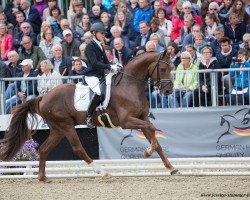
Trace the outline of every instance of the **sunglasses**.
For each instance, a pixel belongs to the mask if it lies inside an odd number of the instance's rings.
[[[215,8],[210,8],[212,9],[208,9],[211,10],[218,10]]]

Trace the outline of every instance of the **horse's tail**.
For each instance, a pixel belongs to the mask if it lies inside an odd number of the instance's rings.
[[[29,127],[33,128],[35,121],[37,125],[37,122],[36,113],[39,113],[39,102],[41,101],[42,97],[37,97],[22,104],[17,106],[14,110],[13,115],[11,119],[10,124],[6,132],[5,133],[4,139],[0,140],[0,159],[4,161],[8,161],[12,159],[24,145],[25,141],[31,138],[32,131],[29,128]],[[27,120],[30,113],[31,120]],[[30,121],[30,126],[29,125],[28,121],[29,123]]]

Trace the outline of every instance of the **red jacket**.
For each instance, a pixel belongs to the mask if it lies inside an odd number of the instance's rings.
[[[12,35],[6,34],[5,38],[5,42],[4,49],[5,50],[3,54],[1,53],[2,56],[0,57],[3,59],[7,59],[8,52],[12,50],[12,43],[13,39]],[[4,41],[0,40],[0,52],[2,49],[2,42]]]

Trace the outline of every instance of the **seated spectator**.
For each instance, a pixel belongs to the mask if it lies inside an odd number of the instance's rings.
[[[194,25],[194,20],[192,15],[190,14],[186,15],[184,17],[184,24],[180,31],[180,36],[176,39],[178,39],[178,43],[176,43],[181,45],[182,44],[184,39],[187,35],[191,33],[193,25]]]
[[[194,45],[194,36],[197,34],[202,33],[201,26],[198,24],[194,24],[191,28],[191,33],[187,34],[184,38],[182,44],[183,45],[180,45],[182,49],[180,50],[182,51],[186,51],[186,46],[189,44]]]
[[[167,47],[167,51],[170,56],[170,59],[173,64],[174,64],[175,68],[177,68],[177,67],[180,63],[181,62],[180,57],[180,50],[176,43],[172,42],[170,42]]]
[[[53,56],[52,47],[57,44],[60,44],[61,43],[61,39],[59,37],[55,36],[54,35],[53,29],[52,28],[48,28],[44,33],[43,35],[43,39],[40,43],[39,46],[42,50],[44,53],[46,57],[46,58],[51,59]]]
[[[147,0],[139,0],[139,7],[135,13],[133,21],[134,28],[135,30],[138,34],[141,33],[139,28],[140,24],[142,21],[146,23],[149,23],[150,21],[150,17],[153,12],[153,10],[151,6],[149,5],[149,1]],[[147,42],[145,42],[144,47],[146,43]]]
[[[127,6],[128,4],[128,9],[132,15],[131,19],[133,19],[135,14],[135,13],[139,7],[138,1],[136,0],[129,0]]]
[[[220,8],[218,4],[219,3],[214,2],[210,2],[208,9],[208,13],[213,14],[214,14],[217,20],[217,22],[222,23],[220,24],[224,25],[226,21],[225,20],[225,19],[220,16],[219,15]]]
[[[78,2],[78,0],[70,0],[68,12],[67,10],[67,18],[70,26],[67,28],[72,27],[72,20],[76,14],[75,10],[75,6]],[[87,13],[86,8],[83,7],[83,13]]]
[[[197,34],[194,36],[194,42],[195,40],[194,46],[195,48],[198,53],[201,53],[201,51],[206,45],[207,47],[207,43],[205,42],[205,38],[203,34],[201,33]]]
[[[196,97],[197,97],[196,101],[196,106],[211,106],[212,104],[211,85],[212,87],[211,72],[207,72],[209,73],[199,73],[199,91]],[[212,49],[211,47],[205,46],[201,51],[203,58],[200,64],[199,65],[199,70],[207,70],[212,69],[212,70],[220,68],[219,63],[215,57],[212,57],[213,54]],[[216,88],[216,94],[220,94],[222,90],[221,79],[221,73],[217,73],[217,81],[218,85]],[[198,96],[199,94],[199,98]],[[199,101],[200,99],[200,103]]]
[[[146,52],[156,52],[156,45],[154,41],[150,41],[150,40],[146,43],[145,48]]]
[[[40,65],[39,65],[41,61],[46,59],[46,57],[44,53],[40,47],[33,45],[31,38],[28,36],[23,36],[22,41],[22,48],[19,58],[20,60],[31,59],[33,61],[32,64],[32,68],[36,71],[38,71],[40,67]]]
[[[215,38],[215,37],[214,33],[217,27],[220,26],[224,26],[218,22],[216,16],[212,13],[208,13],[207,15],[206,13],[205,19],[205,23],[203,27],[203,32],[205,37],[208,42],[212,42]]]
[[[85,33],[84,32],[83,40],[84,38],[84,43],[88,44],[93,38],[93,36],[91,32],[89,31]]]
[[[110,23],[113,24],[114,24],[114,19],[116,12],[117,14],[118,7],[120,0],[113,0],[112,3],[111,7],[107,12],[109,13],[110,19]]]
[[[71,70],[72,66],[72,59],[69,57],[63,56],[62,51],[63,53],[62,46],[59,44],[57,44],[52,47],[53,56],[54,57],[50,59],[54,67],[54,69],[53,70],[58,72],[63,76],[67,76]]]
[[[84,75],[84,70],[86,69],[83,65],[82,60],[78,58],[79,59],[75,59],[72,64],[72,69],[70,73],[69,72],[69,76],[80,76]],[[73,80],[75,84],[82,81],[82,77],[81,79],[73,79]]]
[[[110,0],[102,0],[102,4],[108,11],[112,6],[112,2],[114,1]]]
[[[156,1],[152,1],[151,3],[152,9],[153,7],[153,12],[150,17],[152,19],[153,18],[157,18],[157,12],[159,8],[162,8],[162,5],[160,4],[162,4],[160,0],[154,0]],[[163,9],[166,11],[164,8]]]
[[[205,0],[203,1],[202,1],[200,6],[201,8],[201,17],[204,21],[206,15],[208,12],[209,8],[209,4],[214,1],[212,0]],[[219,10],[219,5],[218,8]]]
[[[216,27],[216,28],[214,32],[215,40],[213,40],[210,44],[211,48],[212,46],[213,52],[213,56],[217,55],[217,53],[221,52],[221,47],[219,43],[219,41],[223,36],[224,38],[224,26],[220,26]]]
[[[235,82],[233,87],[230,93],[231,95],[231,101],[232,105],[249,105],[250,95],[249,79],[250,75],[250,71],[230,71],[230,78],[235,78]],[[248,51],[244,49],[240,49],[238,52],[238,61],[234,63],[233,62],[230,66],[231,69],[246,68],[250,68],[249,56],[249,52]]]
[[[36,8],[39,14],[41,19],[43,19],[43,12],[48,6],[47,2],[44,0],[35,0],[34,5],[33,7]]]
[[[113,59],[115,58],[111,48],[107,45],[104,46],[105,53],[110,63],[111,62],[115,62],[113,61],[117,62],[118,61]]]
[[[221,17],[221,22],[223,25],[228,21],[228,17],[230,13],[230,11],[232,4],[232,0],[223,0],[220,6],[219,13],[220,19]]]
[[[62,39],[64,39],[63,32],[63,31],[68,29],[72,32],[74,40],[75,39],[76,39],[81,42],[81,36],[77,31],[70,28],[69,21],[66,19],[62,19],[60,23],[60,27],[62,32],[58,35],[56,35]]]
[[[13,78],[18,77],[18,74],[21,73],[22,70],[20,65],[21,61],[19,60],[19,56],[17,52],[15,51],[10,51],[8,54],[8,63],[9,61],[8,67],[6,73],[6,78]],[[10,98],[16,94],[16,81],[10,81],[8,84],[7,88],[5,92],[5,99],[9,99]]]
[[[173,7],[172,13],[172,17],[170,17],[171,20],[173,25],[178,23],[175,22],[179,19],[180,15],[184,12],[181,11],[183,11],[182,4],[183,6],[183,1],[179,0],[175,3],[177,4]]]
[[[6,113],[10,113],[14,105],[18,104],[19,103],[24,103],[24,102],[33,98],[38,95],[37,86],[37,81],[35,80],[25,80],[25,78],[30,77],[37,77],[38,73],[37,72],[33,70],[33,61],[30,59],[24,59],[20,64],[21,68],[22,66],[22,72],[17,76],[20,78],[24,78],[23,80],[19,81],[17,81],[17,91],[16,95],[12,96],[10,99],[6,99],[5,109]]]
[[[14,27],[12,24],[7,21],[7,18],[4,13],[1,13],[0,16],[0,24],[4,24],[6,26],[7,32],[9,35],[13,35],[13,31]]]
[[[41,75],[38,75],[39,78],[43,78],[44,79],[39,79],[38,82],[37,87],[37,91],[38,91],[40,96],[47,94],[48,92],[57,86],[63,83],[62,82],[61,76],[59,72],[55,70],[53,70],[54,67],[50,60],[44,60],[40,63],[41,67]]]
[[[170,95],[169,96],[170,106],[171,108],[175,108],[182,107],[182,108],[191,106],[190,105],[190,103],[194,95],[194,91],[198,89],[198,72],[195,72],[198,70],[198,66],[192,63],[192,57],[190,53],[186,51],[181,53],[181,63],[178,65],[174,81],[174,86],[173,88],[174,92]],[[188,72],[188,71],[192,71],[193,72]]]
[[[114,55],[118,60],[118,61],[122,66],[126,66],[128,62],[132,59],[132,51],[124,46],[124,44],[122,38],[115,38],[114,41],[114,47],[115,51],[114,49],[115,54]]]
[[[112,35],[112,38],[110,42],[110,47],[113,48],[114,48],[114,39],[117,38],[122,38],[124,45],[127,48],[129,48],[129,44],[128,37],[123,35],[122,36],[122,31],[121,27],[117,26],[112,26],[110,31]]]
[[[12,47],[12,43],[13,39],[12,35],[7,34],[7,28],[5,24],[0,24],[0,60],[7,60],[7,56],[10,51],[11,51]]]
[[[160,45],[164,47],[165,47],[164,33],[162,29],[159,28],[160,22],[158,18],[152,18],[150,22],[150,27],[151,33],[156,33],[159,37],[160,41]]]
[[[178,37],[180,37],[180,31],[181,29],[184,25],[184,15],[188,15],[192,14],[195,24],[196,23],[200,25],[202,25],[202,21],[200,17],[194,13],[192,11],[192,6],[190,2],[189,1],[185,1],[182,6],[183,8],[183,12],[180,16],[175,22],[175,24],[173,24],[173,28],[174,26],[172,33],[172,40],[178,44]]]
[[[160,38],[158,34],[156,33],[152,33],[150,36],[149,41],[153,41],[155,43],[156,47],[156,51],[161,52],[162,52],[166,49],[162,46],[161,46],[160,42]]]
[[[101,15],[100,19],[106,31],[105,38],[106,38],[106,42],[109,43],[112,37],[111,30],[110,16],[109,15],[107,12],[103,12]]]
[[[25,22],[25,17],[23,12],[21,11],[17,11],[15,15],[16,17],[16,22],[17,22],[15,26],[14,25],[13,33],[13,37],[16,38],[20,33],[21,35],[21,29],[20,27],[23,22]]]
[[[249,54],[250,52],[250,33],[247,33],[243,35],[243,42],[240,46],[240,48],[244,48],[244,49],[248,50]]]
[[[77,57],[81,56],[80,55],[79,47],[81,44],[78,40],[73,38],[73,34],[70,29],[67,29],[63,31],[63,35],[64,39],[62,43],[63,52],[63,56],[73,57],[73,56]]]
[[[1,61],[0,59],[0,78],[4,78],[7,77],[7,66],[4,61]]]
[[[15,16],[18,11],[21,11],[20,2],[20,0],[15,0],[7,2],[5,7],[4,10],[4,14],[6,15],[7,19],[8,22],[15,26],[17,24],[16,19],[16,17]]]
[[[42,21],[38,11],[34,6],[31,6],[30,0],[21,0],[20,3],[22,9],[25,14],[26,20],[26,21],[30,23],[32,27],[34,32],[37,34],[39,34],[41,25],[42,23]]]
[[[90,31],[91,24],[90,21],[88,14],[83,14],[81,21],[76,27],[76,31],[81,35],[81,41],[84,41],[83,35],[87,32]]]
[[[61,11],[59,7],[58,6],[54,6],[54,7],[50,9],[50,17],[49,15],[47,19],[46,18],[46,22],[48,22],[53,29],[55,34],[55,36],[60,37],[61,37],[62,30],[61,26],[61,22],[63,19]]]
[[[192,58],[191,61],[191,62],[196,65],[199,66],[200,63],[202,59],[202,55],[198,52],[197,52],[195,47],[192,45],[187,45],[186,48],[186,52],[187,50],[190,54]]]
[[[235,13],[236,14],[238,18],[240,23],[249,24],[249,21],[250,15],[248,15],[245,9],[245,3],[241,0],[235,0],[230,10],[231,13]]]
[[[128,3],[121,1],[120,1],[118,5],[118,7],[117,11],[120,10],[118,11],[123,11],[125,14],[127,20],[131,22],[131,26],[133,27],[133,23],[132,22],[134,14],[129,10],[129,6]]]
[[[101,14],[101,10],[99,6],[95,5],[96,6],[93,6],[91,10],[92,10],[92,13],[89,13],[90,20],[91,24],[98,23],[96,22],[101,22],[100,18]]]
[[[146,22],[142,21],[139,25],[140,29],[140,35],[137,36],[135,42],[135,46],[133,50],[134,51],[134,55],[136,55],[137,51],[141,50],[145,50],[145,46],[147,41],[149,41],[149,38],[152,32],[151,31],[149,28],[148,24]]]
[[[165,46],[168,46],[168,44],[171,40],[171,35],[173,27],[173,26],[171,21],[167,19],[167,15],[165,9],[161,8],[160,7],[157,11],[157,16],[159,19],[160,23],[159,28],[164,31],[164,36]]]
[[[75,14],[73,18],[72,17],[72,21],[71,28],[75,30],[77,26],[82,20],[83,14],[84,14],[83,9],[84,8],[83,3],[81,0],[78,0],[75,4],[74,9],[75,7]]]
[[[227,36],[233,43],[233,47],[236,49],[238,49],[240,44],[242,43],[242,38],[243,36],[246,32],[246,25],[242,23],[239,22],[239,19],[237,15],[238,14],[232,13],[229,16],[229,23],[226,23],[225,26],[225,36]]]
[[[28,22],[23,22],[20,27],[21,28],[21,32],[13,38],[13,48],[19,53],[21,52],[22,46],[21,42],[23,37],[26,36],[30,37],[32,41],[33,45],[37,46],[38,45],[37,42],[37,36],[33,31],[32,33],[31,26]]]
[[[46,30],[50,28],[51,29],[52,28],[48,22],[47,21],[43,21],[45,22],[42,22],[41,29],[40,33],[37,35],[37,41],[39,45],[41,41],[44,40],[44,35]]]
[[[93,6],[90,10],[89,8],[88,16],[89,14],[91,20],[92,16],[94,19],[95,14],[93,12],[93,8],[95,5],[97,9],[98,6],[100,9],[100,14],[104,12],[108,12],[108,11],[102,4],[102,0],[93,0]],[[97,11],[96,9],[95,13]]]
[[[42,14],[43,18],[42,16],[43,21],[46,21],[49,16],[52,16],[50,15],[50,11],[53,7],[57,6],[57,0],[48,0],[48,7],[43,10],[43,16]]]

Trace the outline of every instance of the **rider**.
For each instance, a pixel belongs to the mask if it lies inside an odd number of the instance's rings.
[[[90,128],[93,128],[93,124],[92,119],[93,114],[100,102],[101,91],[100,86],[99,80],[101,80],[105,75],[105,70],[111,70],[115,73],[117,73],[121,68],[122,67],[117,64],[119,63],[113,64],[111,64],[106,56],[105,51],[102,44],[105,44],[105,36],[106,30],[103,25],[102,23],[94,23],[91,27],[90,31],[93,35],[93,38],[90,43],[86,45],[85,52],[88,63],[88,66],[84,74],[85,76],[85,81],[86,81],[88,85],[94,93],[94,95],[90,104],[87,111],[86,125]]]

